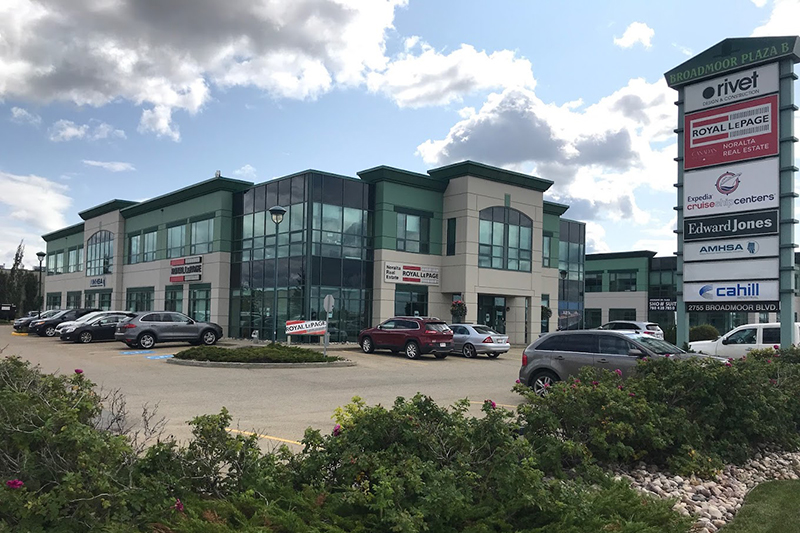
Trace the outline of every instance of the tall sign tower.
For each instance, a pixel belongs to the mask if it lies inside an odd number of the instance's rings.
[[[779,312],[781,327],[781,346],[792,345],[792,325],[794,321],[794,229],[795,221],[794,154],[794,111],[793,81],[797,79],[792,66],[800,60],[800,37],[727,38],[664,74],[668,85],[678,91],[678,171],[677,190],[678,235],[677,268],[678,299],[677,343],[688,342],[688,312]]]

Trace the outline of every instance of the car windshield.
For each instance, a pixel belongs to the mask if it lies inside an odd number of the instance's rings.
[[[660,355],[669,354],[681,354],[685,353],[683,350],[672,344],[661,339],[656,338],[650,335],[631,335],[630,338],[635,341],[645,346],[655,353]]]
[[[61,318],[61,317],[69,312],[69,310],[59,310],[61,311],[57,311],[53,314],[45,317],[44,313],[41,318],[48,318],[46,319],[55,318]]]
[[[449,326],[443,322],[430,322],[426,324],[426,330],[431,331],[435,331],[444,333],[445,332],[449,332],[450,330]]]
[[[473,328],[477,333],[481,334],[492,335],[497,334],[499,333],[486,326],[473,326]]]
[[[59,314],[64,312],[65,311],[57,310],[47,310],[49,311],[44,311],[38,318],[42,319],[51,318]]]
[[[657,324],[651,323],[646,325],[647,329],[647,330],[654,331],[659,331],[660,329],[659,325]]]

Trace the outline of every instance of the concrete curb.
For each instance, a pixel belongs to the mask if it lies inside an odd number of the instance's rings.
[[[167,364],[211,368],[227,368],[250,369],[303,368],[309,368],[348,367],[356,366],[356,362],[351,360],[344,360],[329,362],[289,363],[253,363],[219,362],[205,361],[185,360],[172,358],[165,360]]]

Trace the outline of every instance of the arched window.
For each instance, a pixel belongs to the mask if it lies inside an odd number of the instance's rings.
[[[530,272],[532,255],[532,220],[526,215],[512,208],[498,206],[484,209],[480,211],[479,248],[479,267]]]
[[[90,277],[95,276],[99,276],[112,273],[113,269],[113,244],[114,236],[110,231],[104,230],[100,230],[88,239],[86,247],[86,275]]]

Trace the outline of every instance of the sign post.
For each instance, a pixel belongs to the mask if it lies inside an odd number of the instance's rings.
[[[335,303],[335,299],[331,294],[326,295],[323,301],[323,308],[327,314],[328,321],[332,316],[332,312],[334,308]],[[323,353],[327,358],[327,350],[329,339],[329,332],[326,327],[324,339],[324,344]]]
[[[793,65],[800,61],[800,37],[733,38],[724,40],[666,73],[667,84],[678,91],[678,140],[677,273],[677,340],[679,344],[689,341],[688,312],[779,312],[781,325],[781,344],[785,349],[791,345],[794,319],[794,223],[794,201],[797,195],[794,190],[794,124]]]

